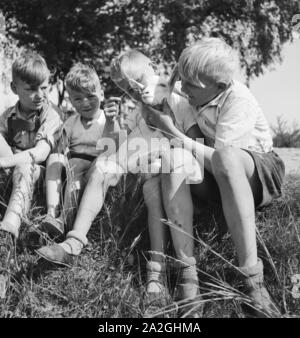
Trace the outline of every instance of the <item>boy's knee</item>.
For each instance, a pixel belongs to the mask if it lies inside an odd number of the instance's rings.
[[[160,176],[156,176],[148,179],[143,185],[143,194],[146,204],[152,200],[155,199],[155,200],[159,200],[160,199],[161,187],[160,189],[161,185]]]
[[[47,166],[50,166],[59,164],[63,166],[65,165],[65,163],[66,159],[64,155],[59,153],[54,153],[50,154],[47,160]]]
[[[18,178],[21,176],[25,178],[33,178],[34,180],[35,174],[35,167],[31,164],[23,164],[21,165],[17,165],[14,170],[13,173],[13,179]]]
[[[243,169],[243,167],[239,157],[236,150],[232,147],[226,147],[219,149],[215,150],[212,156],[212,160],[211,161],[213,173],[215,177],[222,177],[227,178],[231,177],[236,174],[239,170]]]
[[[89,181],[96,185],[103,184],[103,183],[105,179],[105,174],[99,171],[95,165],[90,172],[89,175]]]

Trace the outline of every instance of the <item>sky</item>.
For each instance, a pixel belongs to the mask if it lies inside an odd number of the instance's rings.
[[[300,125],[300,37],[297,37],[292,44],[285,45],[283,51],[283,63],[275,65],[275,69],[272,71],[267,71],[261,76],[250,81],[250,89],[257,99],[261,106],[269,123],[276,124],[277,116],[281,116],[291,125],[294,121]]]
[[[272,71],[267,70],[264,74],[257,78],[252,79],[250,83],[250,89],[256,97],[262,108],[268,121],[272,125],[276,125],[277,116],[282,116],[288,123],[291,127],[294,121],[300,125],[300,36],[297,37],[296,37],[293,43],[286,44],[283,49],[283,63],[274,65],[274,66]],[[4,94],[0,84],[0,108],[1,112],[9,105],[14,104],[16,97],[8,89],[6,94]],[[237,77],[241,80],[243,78]]]

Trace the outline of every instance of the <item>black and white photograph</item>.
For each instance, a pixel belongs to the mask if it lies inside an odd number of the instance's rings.
[[[249,318],[287,319],[300,317],[300,3],[296,0],[0,0],[0,316],[1,320],[17,318],[85,318],[94,319],[88,330],[94,334],[145,334],[168,333],[208,334]],[[247,322],[248,329],[254,330],[256,326]],[[5,321],[6,328],[16,325]]]

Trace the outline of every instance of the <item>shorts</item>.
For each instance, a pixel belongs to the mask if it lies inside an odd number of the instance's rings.
[[[256,204],[256,208],[260,208],[268,205],[276,198],[280,197],[282,193],[282,186],[285,173],[285,166],[283,161],[278,154],[273,151],[266,153],[260,153],[249,150],[243,149],[245,151],[251,156],[254,162],[261,185],[261,189],[262,193],[260,201]]]

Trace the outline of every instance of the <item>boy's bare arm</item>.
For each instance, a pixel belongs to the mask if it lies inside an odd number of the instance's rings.
[[[30,149],[14,154],[10,156],[7,156],[0,158],[0,167],[3,168],[8,168],[23,164],[32,163],[33,161],[36,163],[40,163],[46,160],[50,152],[51,148],[49,144],[44,140],[40,140],[36,145],[36,146]]]
[[[7,156],[9,156],[13,154],[11,148],[6,141],[2,134],[0,132],[0,158]]]
[[[211,173],[212,172],[211,161],[212,155],[215,149],[207,146],[202,143],[195,140],[197,138],[203,138],[203,135],[200,130],[198,126],[192,126],[188,131],[186,135],[176,128],[170,115],[167,110],[159,111],[149,106],[144,105],[144,117],[148,124],[149,121],[161,130],[168,139],[173,138],[184,144],[185,149],[193,153],[194,155],[200,163],[204,163],[204,167]]]

